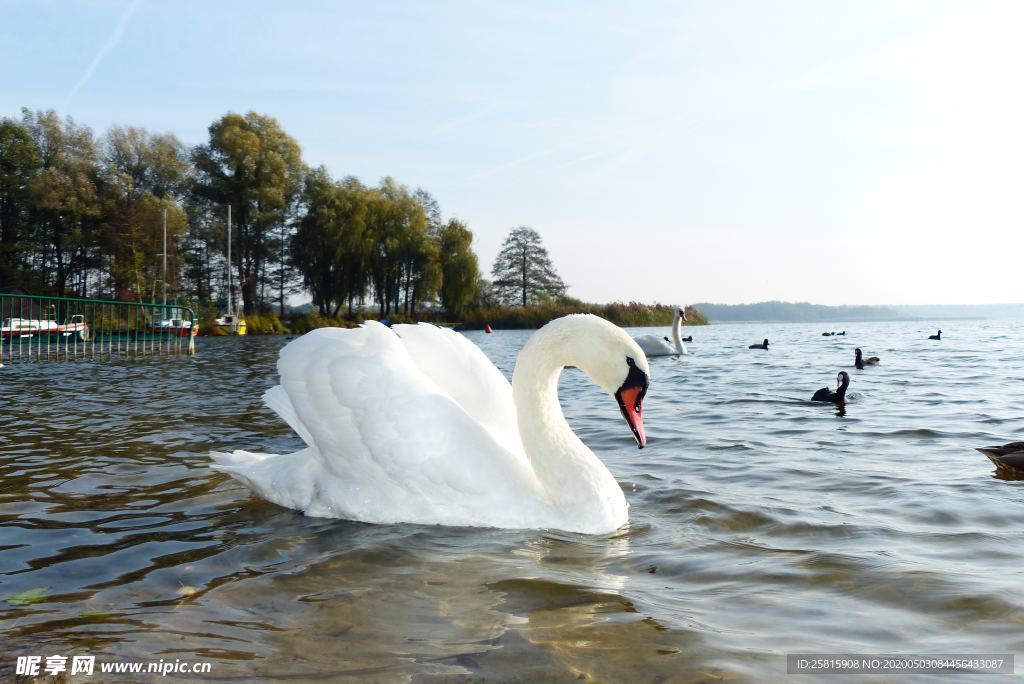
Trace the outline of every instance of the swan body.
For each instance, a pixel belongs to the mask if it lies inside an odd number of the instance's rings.
[[[520,354],[511,385],[479,348],[460,334],[426,324],[386,327],[374,321],[352,330],[329,328],[312,331],[282,348],[278,363],[280,384],[264,393],[264,402],[294,429],[307,446],[296,453],[273,455],[242,451],[213,455],[215,469],[226,472],[269,501],[319,517],[337,517],[373,523],[411,523],[510,528],[553,528],[586,533],[609,533],[627,522],[627,505],[620,486],[605,466],[568,427],[557,398],[558,379],[564,366],[575,365],[616,398],[639,447],[646,445],[641,408],[650,374],[644,353],[623,330],[593,315],[574,315],[553,321],[534,334]]]
[[[994,446],[979,448],[975,449],[987,456],[996,466],[998,471],[1009,472],[1016,474],[1024,474],[1024,442],[1014,442],[999,446]]]
[[[834,403],[838,405],[845,403],[845,396],[849,386],[850,382],[849,374],[842,370],[838,375],[837,380],[837,390],[833,392],[827,386],[816,391],[812,397],[812,401],[819,402],[827,402]]]
[[[867,365],[878,365],[880,361],[880,358],[876,356],[864,358],[862,354],[862,350],[859,348],[855,348],[855,367],[858,369],[862,369]]]
[[[665,337],[659,337],[655,335],[646,335],[635,337],[636,342],[648,357],[653,356],[687,355],[688,351],[681,337],[681,325],[685,318],[685,310],[679,307],[673,315],[672,328],[672,342]]]

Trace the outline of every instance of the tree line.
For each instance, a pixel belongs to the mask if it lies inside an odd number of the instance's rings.
[[[168,291],[172,297],[224,306],[229,298],[247,314],[284,313],[288,295],[308,291],[319,314],[338,317],[372,305],[379,316],[415,316],[424,303],[439,303],[457,320],[469,309],[502,305],[528,306],[565,300],[567,287],[557,274],[537,232],[526,226],[513,227],[494,262],[491,281],[481,275],[470,228],[457,218],[443,219],[438,201],[424,188],[409,189],[388,176],[372,187],[351,176],[334,178],[326,168],[305,165],[299,143],[270,115],[229,113],[210,124],[206,142],[189,148],[172,133],[154,133],[138,127],[114,126],[99,137],[88,127],[53,112],[22,109],[21,116],[0,118],[0,288],[19,288],[33,293],[137,301],[155,301],[163,286],[163,234],[167,235]],[[231,210],[231,264],[227,264],[228,206]],[[228,268],[236,288],[227,291]]]

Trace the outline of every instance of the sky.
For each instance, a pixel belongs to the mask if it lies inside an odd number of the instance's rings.
[[[229,111],[272,114],[302,146],[305,161],[374,185],[383,175],[432,192],[445,215],[468,223],[485,273],[511,227],[527,224],[539,232],[572,295],[590,301],[746,303],[774,299],[831,304],[958,304],[1024,302],[1024,2],[868,1],[518,2],[315,2],[103,0],[0,0],[0,116],[19,117],[21,108],[53,109],[101,132],[116,124],[172,132],[189,145],[206,142],[208,125]]]

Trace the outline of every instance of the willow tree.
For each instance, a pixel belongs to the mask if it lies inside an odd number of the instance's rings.
[[[195,193],[206,202],[233,208],[233,256],[238,261],[229,267],[237,270],[241,281],[245,314],[255,313],[263,303],[260,299],[260,282],[269,263],[280,259],[280,249],[286,241],[281,239],[280,233],[301,187],[304,170],[299,143],[286,133],[273,117],[250,112],[245,115],[229,113],[209,126],[209,141],[195,149],[192,157],[197,175]]]
[[[370,204],[368,215],[368,233],[372,246],[369,263],[374,292],[381,317],[403,310],[401,305],[404,297],[406,314],[415,314],[416,302],[432,296],[439,280],[435,247],[428,238],[426,213],[422,205],[408,188],[388,177],[383,179]]]
[[[473,233],[461,222],[452,218],[440,231],[440,262],[441,280],[440,295],[443,306],[455,317],[461,317],[467,307],[476,295],[478,281],[480,277],[477,257],[472,248]]]
[[[500,299],[507,304],[519,304],[524,307],[532,303],[564,296],[567,287],[558,275],[538,233],[530,227],[520,226],[511,231],[504,241],[492,268],[493,284]]]
[[[294,263],[321,314],[337,315],[345,303],[351,318],[354,299],[364,297],[368,284],[368,266],[371,244],[367,234],[367,215],[372,194],[354,178],[347,178],[340,182],[335,182],[324,167],[310,171],[305,181],[302,196],[303,212],[291,241],[291,255]]]

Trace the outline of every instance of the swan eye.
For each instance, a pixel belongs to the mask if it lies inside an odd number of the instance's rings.
[[[634,359],[630,357],[626,357],[627,364],[629,368],[627,376],[623,384],[619,389],[620,393],[628,389],[640,389],[634,404],[634,411],[639,412],[642,404],[643,399],[649,386],[649,379],[646,373],[636,366]]]

